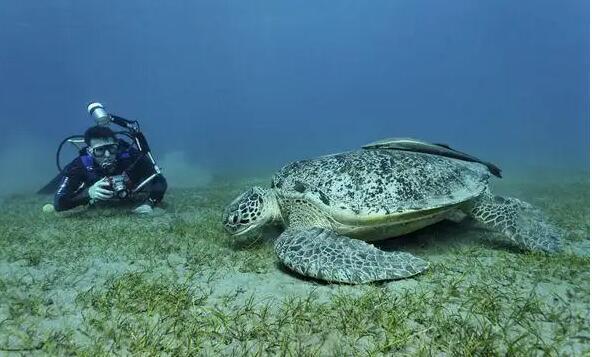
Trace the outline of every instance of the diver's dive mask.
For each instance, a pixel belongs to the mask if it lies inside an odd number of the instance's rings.
[[[118,144],[107,144],[98,146],[94,147],[91,147],[90,150],[93,157],[98,158],[102,158],[106,156],[108,151],[109,155],[109,156],[113,156],[117,155],[119,148]]]
[[[89,145],[88,150],[89,154],[93,157],[95,161],[102,169],[106,171],[110,171],[115,168],[117,155],[119,151],[119,145],[115,143],[109,143],[90,147]]]

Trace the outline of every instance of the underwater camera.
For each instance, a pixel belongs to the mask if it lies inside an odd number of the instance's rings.
[[[116,198],[123,199],[127,198],[131,194],[131,190],[128,187],[131,182],[128,175],[124,172],[123,174],[114,176],[106,177]]]
[[[133,148],[142,154],[139,158],[146,157],[151,165],[153,173],[146,178],[142,178],[140,183],[134,187],[130,187],[132,182],[128,175],[128,178],[114,176],[110,182],[116,191],[116,195],[121,198],[137,192],[150,182],[157,176],[162,174],[152,155],[147,141],[140,129],[138,121],[134,120],[129,120],[107,112],[102,104],[98,102],[91,102],[87,107],[87,111],[97,124],[106,126],[113,124],[125,129],[115,133],[119,141],[124,147]],[[62,150],[67,143],[72,145],[80,156],[84,154],[87,147],[83,135],[72,135],[62,140],[58,147],[56,154],[56,164],[59,174],[37,192],[40,194],[48,194],[56,191],[62,178],[64,168],[61,163]]]

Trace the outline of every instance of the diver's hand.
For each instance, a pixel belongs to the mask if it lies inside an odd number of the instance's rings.
[[[99,200],[107,200],[113,197],[113,191],[109,190],[110,184],[107,180],[107,178],[103,178],[91,186],[88,191],[91,202]]]

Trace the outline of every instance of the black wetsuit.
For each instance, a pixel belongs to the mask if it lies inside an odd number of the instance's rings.
[[[100,167],[95,164],[91,156],[87,154],[82,154],[71,162],[64,168],[59,187],[54,198],[54,207],[56,211],[68,210],[77,206],[88,204],[90,200],[88,193],[88,189],[95,183],[104,177],[118,175],[126,171],[131,181],[131,187],[135,187],[155,172],[154,171],[152,164],[148,158],[132,147],[129,147],[117,155],[116,167],[114,171],[108,174],[102,171]],[[158,175],[142,188],[142,192],[147,192],[151,203],[155,204],[161,201],[167,188],[167,183],[165,179],[162,175]]]

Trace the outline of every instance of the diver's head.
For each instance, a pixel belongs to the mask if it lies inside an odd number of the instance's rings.
[[[282,216],[281,215],[275,194],[271,191],[263,189],[259,187],[254,187],[234,199],[225,209],[222,217],[225,230],[232,235],[240,235],[269,223]]]
[[[98,165],[105,171],[108,173],[114,170],[116,165],[116,160],[119,148],[118,141],[116,138],[115,134],[110,128],[103,126],[93,126],[86,131],[84,135],[85,141],[87,145],[87,151]]]

